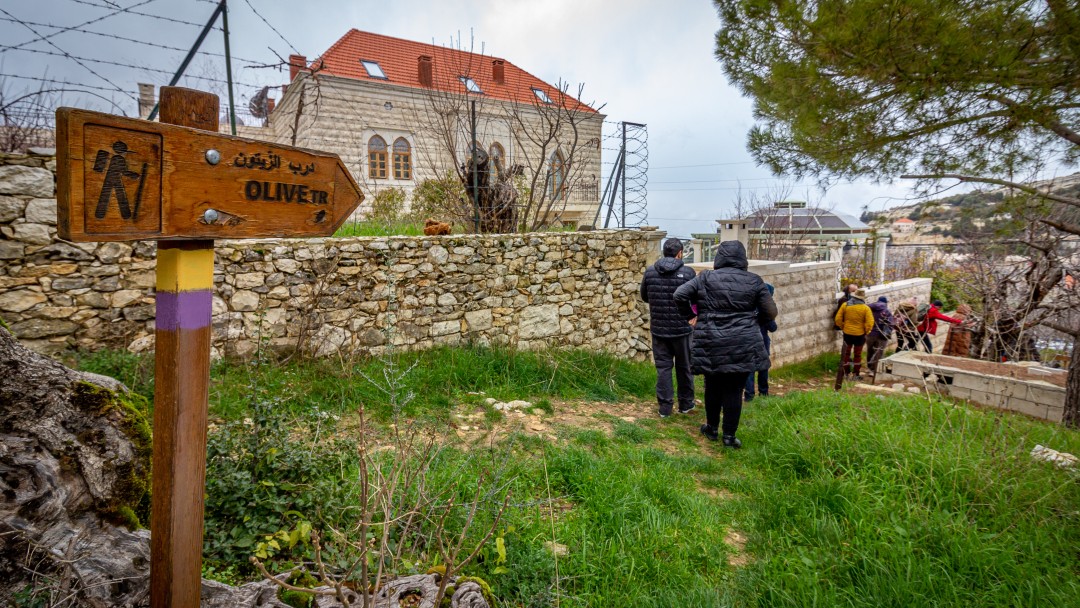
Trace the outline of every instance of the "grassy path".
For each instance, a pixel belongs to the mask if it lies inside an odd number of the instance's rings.
[[[492,350],[446,350],[401,358],[399,372],[420,361],[402,380],[401,392],[415,395],[400,411],[434,425],[448,446],[428,474],[433,484],[467,487],[492,474],[513,489],[512,504],[497,532],[505,555],[490,546],[470,572],[486,579],[506,606],[605,606],[902,606],[907,607],[1080,606],[1080,476],[1030,459],[1035,443],[1080,455],[1080,433],[1021,417],[914,396],[880,396],[813,388],[829,384],[828,359],[776,371],[773,382],[787,394],[747,404],[740,433],[745,449],[731,452],[697,434],[704,412],[660,420],[653,413],[651,367],[582,353],[513,354]],[[360,401],[385,422],[391,419],[394,400],[367,381],[382,372],[375,361],[365,367],[334,370],[324,362],[252,369],[226,365],[217,367],[211,405],[222,429],[213,435],[208,528],[235,533],[207,545],[208,562],[223,579],[242,577],[251,539],[294,524],[297,513],[319,525],[347,526],[353,474],[347,450],[323,450],[333,437],[350,440],[348,422]],[[486,397],[531,400],[535,407],[519,416],[496,411],[482,401]],[[131,362],[96,360],[83,367],[132,377]],[[262,448],[250,447],[251,423],[282,430]],[[220,458],[260,450],[256,473],[248,475],[243,459]],[[278,555],[283,563],[303,557],[303,547]],[[422,570],[431,558],[420,551],[413,566]],[[326,416],[342,418],[334,432]]]

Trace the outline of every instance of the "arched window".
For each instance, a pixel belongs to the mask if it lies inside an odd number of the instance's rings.
[[[551,156],[549,160],[548,194],[551,199],[556,199],[565,196],[565,187],[566,169],[564,159],[560,151],[556,151]]]
[[[387,178],[387,146],[385,140],[377,135],[370,138],[368,145],[369,161],[369,177],[372,179],[383,179]]]
[[[505,168],[505,152],[503,146],[496,142],[491,145],[489,149],[489,173],[494,180],[498,175],[499,171]]]
[[[393,167],[394,179],[403,180],[411,179],[411,151],[410,146],[407,140],[403,138],[398,138],[394,141],[393,148]]]

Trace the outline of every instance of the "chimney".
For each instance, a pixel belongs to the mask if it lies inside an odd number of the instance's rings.
[[[267,115],[271,114],[273,111],[275,107],[275,100],[272,98],[268,98],[267,101]]]
[[[492,61],[492,76],[495,83],[500,84],[504,84],[505,80],[505,74],[504,61],[500,59],[497,59]]]
[[[431,56],[421,55],[418,59],[418,73],[419,81],[422,86],[431,87],[433,86],[433,64]]]
[[[152,111],[155,101],[155,89],[154,84],[138,83],[139,93],[138,106],[140,118],[146,119]]]
[[[306,68],[307,61],[305,55],[292,54],[289,58],[290,81],[294,80],[300,71]]]
[[[289,85],[285,84],[287,85],[281,85],[281,90],[283,96],[287,91]]]

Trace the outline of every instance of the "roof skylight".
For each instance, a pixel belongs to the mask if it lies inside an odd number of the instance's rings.
[[[377,62],[369,60],[361,60],[361,63],[370,77],[381,79],[388,79],[381,67]]]
[[[532,88],[531,90],[539,101],[546,104],[552,104],[553,102],[547,94],[547,93],[542,90],[538,88]]]
[[[465,76],[459,76],[459,80],[464,84],[467,90],[472,93],[477,93],[482,94],[483,92],[479,86],[472,78]]]

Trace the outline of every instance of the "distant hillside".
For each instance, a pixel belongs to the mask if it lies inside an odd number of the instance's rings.
[[[996,189],[960,194],[910,205],[896,207],[880,212],[864,212],[860,219],[869,224],[889,224],[904,217],[918,222],[916,232],[905,235],[893,234],[894,241],[948,242],[959,236],[976,236],[981,233],[987,234],[1009,229],[1013,221],[1005,204],[1011,190],[1007,188]],[[1032,186],[1041,188],[1051,185],[1051,192],[1068,196],[1080,197],[1080,172],[1050,181],[1031,182]]]

